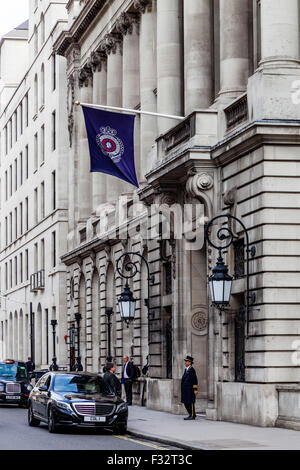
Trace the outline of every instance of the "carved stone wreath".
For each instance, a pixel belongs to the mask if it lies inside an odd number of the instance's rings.
[[[207,316],[205,312],[196,312],[192,317],[191,321],[192,325],[192,326],[195,330],[202,331],[206,330],[207,326]]]

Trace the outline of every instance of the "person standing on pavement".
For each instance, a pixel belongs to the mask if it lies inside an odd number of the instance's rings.
[[[105,367],[106,371],[104,375],[103,374],[103,379],[105,383],[112,392],[116,395],[121,398],[121,383],[117,376],[115,374],[115,367],[113,363],[106,363]]]
[[[197,376],[195,370],[192,366],[194,359],[192,356],[188,356],[184,359],[185,363],[185,371],[182,377],[181,384],[181,401],[184,405],[189,415],[183,419],[185,420],[193,420],[196,418],[195,405],[196,396],[198,393],[198,383]]]
[[[28,357],[28,359],[26,363],[25,362],[27,373],[30,379],[32,378],[32,374],[35,369],[35,363],[33,362],[31,357]]]
[[[127,405],[132,405],[132,383],[135,376],[135,368],[134,364],[130,361],[128,356],[124,354],[123,358],[124,366],[123,364],[122,375],[122,384],[124,384]]]

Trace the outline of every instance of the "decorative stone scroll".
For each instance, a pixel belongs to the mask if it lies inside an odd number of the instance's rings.
[[[213,179],[211,175],[207,173],[198,173],[193,176],[187,181],[187,190],[191,195],[195,197],[199,195],[199,192],[206,191],[212,188],[213,186]]]

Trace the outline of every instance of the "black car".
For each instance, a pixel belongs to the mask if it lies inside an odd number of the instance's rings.
[[[58,426],[69,426],[102,427],[109,428],[118,433],[125,433],[127,429],[128,409],[127,405],[122,399],[115,395],[108,389],[101,376],[92,373],[82,372],[49,372],[41,377],[31,392],[29,397],[28,418],[28,422],[29,426],[38,426],[41,421],[47,423],[49,432],[56,432]]]
[[[11,359],[8,359],[0,362],[0,403],[6,403],[17,404],[20,406],[27,406],[30,392],[32,388],[27,372],[25,362],[15,360]]]

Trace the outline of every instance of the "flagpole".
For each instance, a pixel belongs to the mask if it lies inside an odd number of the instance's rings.
[[[168,115],[164,114],[151,112],[147,111],[138,110],[127,108],[120,107],[116,107],[104,105],[99,105],[88,103],[82,103],[78,101],[75,101],[75,105],[89,107],[89,108],[104,109],[119,111],[124,111],[133,113],[138,114],[142,114],[159,117],[178,120],[182,120],[186,118],[183,116]]]

